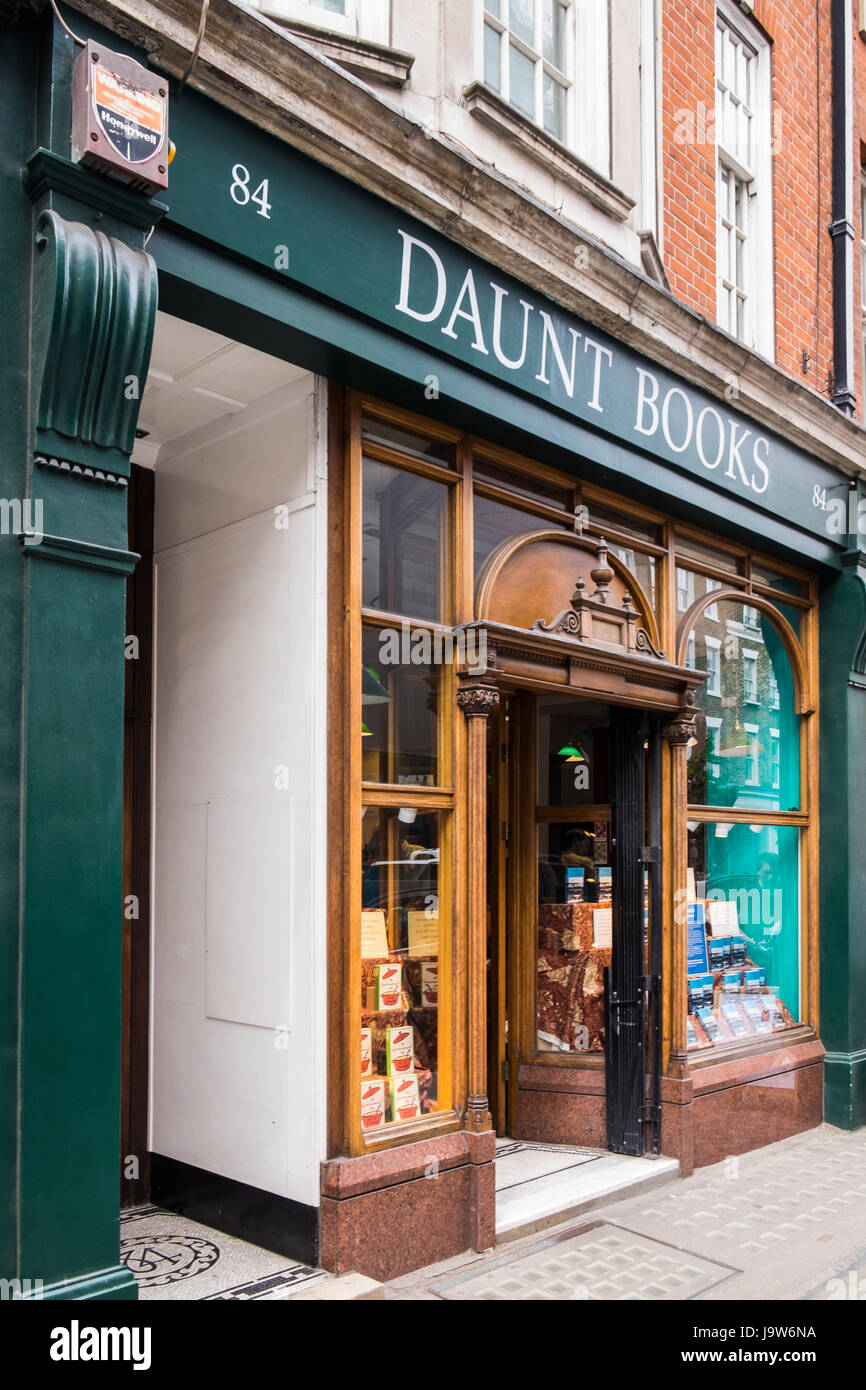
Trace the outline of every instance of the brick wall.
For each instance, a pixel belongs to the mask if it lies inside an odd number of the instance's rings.
[[[778,366],[826,396],[832,359],[831,246],[827,229],[831,213],[831,87],[830,0],[756,0],[753,17],[772,42],[772,110],[775,288],[775,353]],[[716,319],[715,150],[712,116],[715,108],[714,0],[662,0],[662,39],[664,260],[673,291],[693,308]],[[866,45],[858,37],[855,41],[855,84],[860,95],[857,110],[858,130],[866,143]],[[803,369],[803,351],[808,354],[808,370]]]
[[[866,391],[863,368],[862,332],[860,242],[865,233],[861,223],[860,191],[862,170],[866,161],[866,42],[860,38],[855,29],[854,44],[854,158],[855,290],[855,387],[858,399],[857,417],[862,424],[866,415],[864,408],[864,398]],[[858,7],[857,0],[852,0],[856,23]]]

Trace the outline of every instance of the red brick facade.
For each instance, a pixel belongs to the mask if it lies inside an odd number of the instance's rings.
[[[775,335],[775,359],[780,368],[827,397],[832,392],[832,247],[828,230],[832,215],[831,46],[831,0],[755,0],[752,20],[771,42]],[[662,168],[665,264],[673,292],[709,319],[716,319],[716,154],[713,125],[715,102],[715,0],[663,0],[662,67]],[[858,0],[851,0],[854,51],[855,275],[855,384],[858,416],[864,418],[859,265],[861,152],[866,152],[866,45],[856,31]]]

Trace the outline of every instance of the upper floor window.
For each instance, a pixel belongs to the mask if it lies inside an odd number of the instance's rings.
[[[257,8],[290,24],[294,22],[342,34],[360,37],[385,44],[389,41],[390,0],[257,0]]]
[[[716,48],[717,242],[718,318],[720,326],[750,347],[773,356],[772,292],[772,200],[771,173],[770,48],[763,36],[733,5],[721,0],[716,14]]]
[[[607,4],[596,3],[588,6],[576,0],[478,0],[482,8],[483,41],[482,45],[483,83],[553,138],[606,174],[610,166],[607,37]]]

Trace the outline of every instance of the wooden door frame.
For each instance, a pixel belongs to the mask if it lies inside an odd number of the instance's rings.
[[[127,584],[126,635],[138,638],[137,656],[126,660],[125,679],[123,801],[122,1024],[121,1039],[121,1205],[131,1205],[145,1200],[149,1194],[148,1112],[149,1108],[151,801],[153,678],[153,601],[154,474],[149,470],[132,464],[128,501],[129,548],[141,557]],[[124,1177],[127,1160],[137,1158],[137,1177]]]

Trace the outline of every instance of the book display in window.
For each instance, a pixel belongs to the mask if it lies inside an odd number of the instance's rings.
[[[765,1036],[795,1026],[796,1021],[776,990],[767,981],[765,968],[756,965],[748,953],[751,944],[739,929],[736,901],[720,903],[709,900],[688,903],[688,965],[686,1046],[689,1051]],[[728,934],[714,934],[722,929]]]

